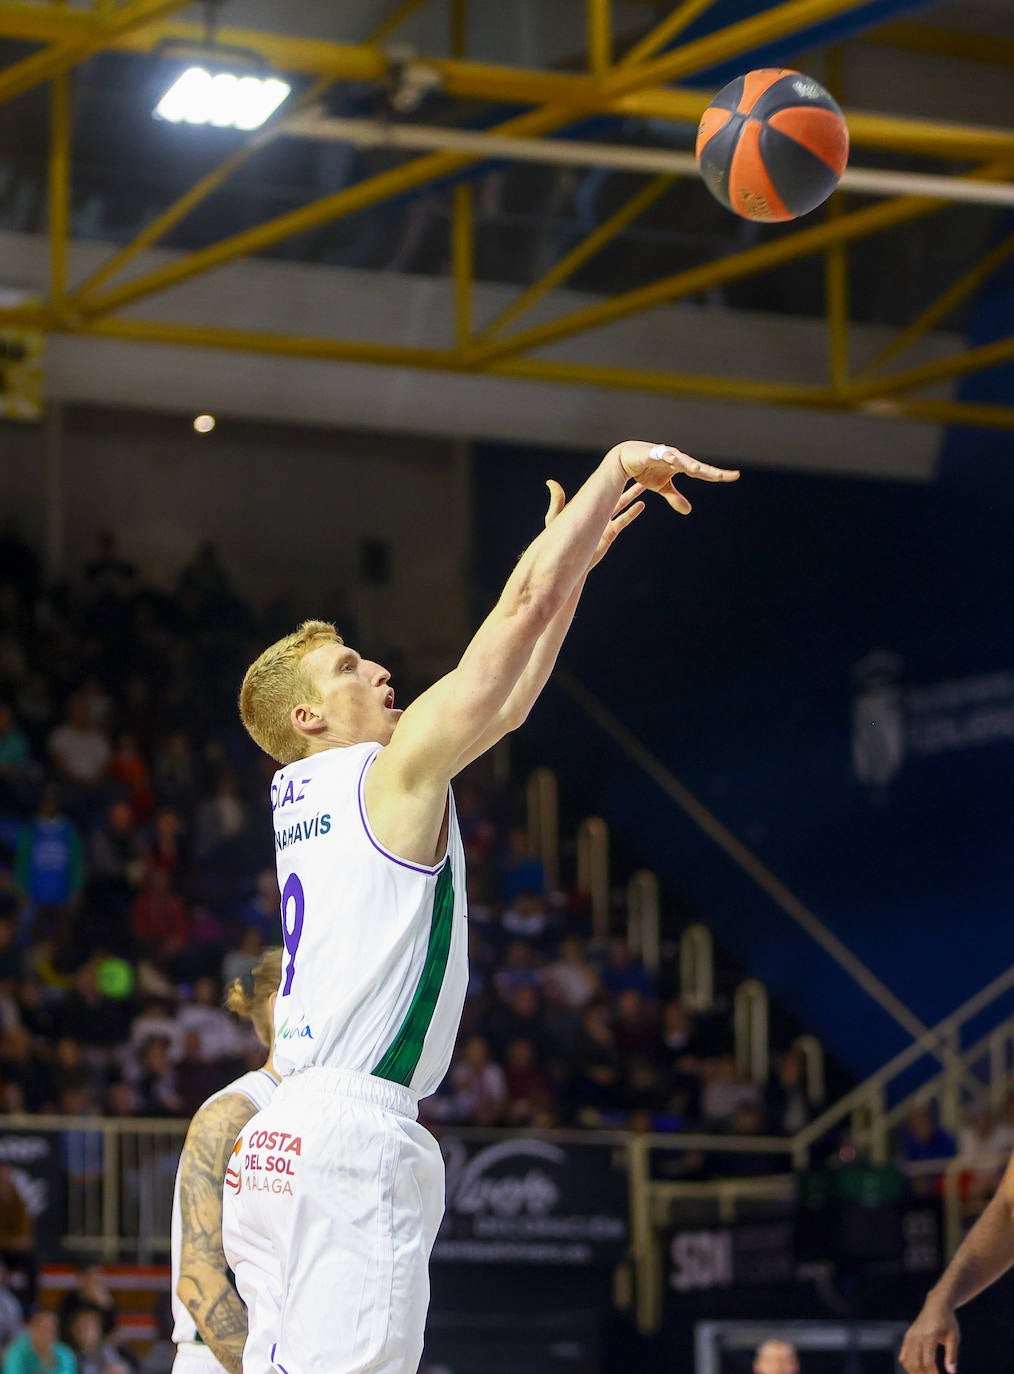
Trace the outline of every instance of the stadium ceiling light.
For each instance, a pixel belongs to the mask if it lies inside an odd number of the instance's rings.
[[[290,94],[291,86],[279,78],[236,74],[226,71],[213,72],[202,66],[191,66],[185,70],[165,93],[153,111],[153,116],[175,124],[205,125],[249,131],[260,127]]]

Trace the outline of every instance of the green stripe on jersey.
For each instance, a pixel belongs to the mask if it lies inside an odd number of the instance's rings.
[[[432,918],[427,951],[421,977],[403,1023],[383,1058],[373,1071],[373,1075],[407,1086],[410,1082],[420,1059],[426,1034],[431,1023],[447,967],[451,938],[455,895],[449,857],[439,875],[434,893]]]

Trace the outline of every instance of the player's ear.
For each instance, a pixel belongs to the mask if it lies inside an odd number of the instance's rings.
[[[326,727],[326,723],[321,715],[310,706],[306,704],[301,704],[294,707],[290,714],[290,720],[294,728],[300,733],[315,735],[321,733]]]

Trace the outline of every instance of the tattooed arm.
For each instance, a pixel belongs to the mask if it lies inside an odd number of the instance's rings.
[[[254,1104],[242,1094],[228,1093],[207,1105],[192,1119],[183,1150],[180,1179],[180,1210],[182,1226],[180,1273],[176,1292],[192,1316],[201,1336],[228,1374],[242,1374],[242,1356],[247,1334],[247,1315],[244,1305],[231,1284],[222,1244],[222,1197],[224,1178],[237,1135],[256,1112]]]

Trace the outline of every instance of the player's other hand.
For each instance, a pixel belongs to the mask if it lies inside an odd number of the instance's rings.
[[[907,1374],[937,1374],[937,1351],[939,1346],[944,1346],[944,1367],[948,1374],[956,1374],[960,1332],[956,1316],[952,1308],[943,1303],[935,1301],[931,1296],[926,1302],[921,1312],[906,1334],[898,1360]]]
[[[676,513],[689,514],[692,508],[690,501],[673,485],[673,479],[683,475],[705,481],[719,483],[736,481],[740,474],[738,470],[722,469],[702,463],[677,449],[661,444],[651,444],[641,441],[625,441],[611,450],[618,458],[624,472],[645,489],[657,492]]]
[[[603,557],[620,533],[632,523],[645,509],[645,503],[639,499],[645,488],[639,483],[634,482],[627,485],[614,507],[610,520],[603,532],[589,568],[593,568]],[[566,505],[566,495],[560,483],[554,479],[548,479],[546,485],[550,492],[549,503],[545,518],[545,526],[549,527]]]

